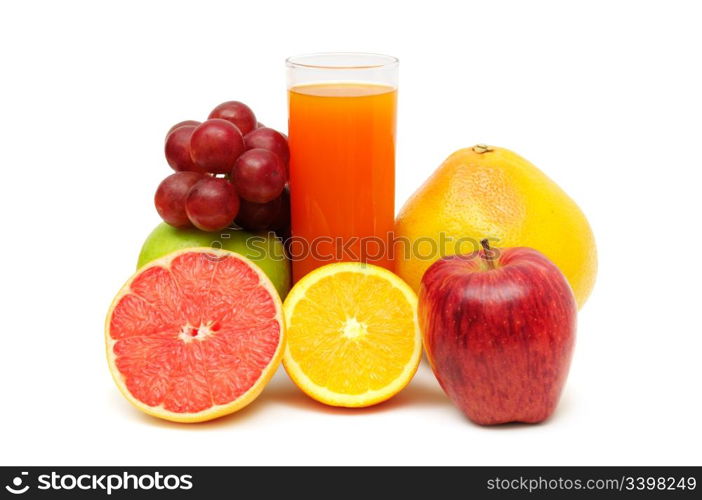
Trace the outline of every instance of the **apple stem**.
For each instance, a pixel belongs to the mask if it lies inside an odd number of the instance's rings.
[[[485,262],[487,266],[488,270],[495,269],[495,265],[492,253],[492,249],[490,248],[488,239],[485,238],[480,241],[483,251],[481,257]]]

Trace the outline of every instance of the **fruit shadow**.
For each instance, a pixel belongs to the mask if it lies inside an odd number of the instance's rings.
[[[305,394],[288,379],[280,380],[276,383],[266,388],[257,402],[263,407],[267,405],[277,405],[281,404],[302,410],[337,415],[364,415],[380,413],[394,410],[399,408],[441,406],[450,407],[450,403],[436,382],[416,378],[398,394],[386,401],[375,405],[363,408],[349,408],[329,406],[316,401]]]
[[[239,424],[253,419],[259,414],[277,407],[285,406],[304,411],[338,415],[367,415],[392,411],[399,408],[440,407],[451,408],[451,404],[435,380],[424,377],[415,377],[405,389],[387,401],[365,408],[345,408],[328,406],[312,399],[295,386],[284,373],[278,373],[257,399],[249,405],[236,413],[218,418],[211,421],[194,424],[171,422],[147,415],[127,404],[116,394],[112,403],[119,406],[123,412],[145,424],[163,428],[191,429],[216,428]]]
[[[564,415],[570,413],[572,406],[572,399],[567,391],[562,397],[554,412],[544,421],[536,423],[516,422],[511,422],[502,424],[490,425],[484,425],[472,424],[483,429],[496,432],[509,431],[514,431],[522,429],[530,429],[536,427],[546,426],[550,425],[553,421],[561,419]],[[469,418],[465,417],[466,422],[470,422]]]
[[[132,407],[117,394],[113,394],[112,404],[119,407],[123,413],[145,424],[163,428],[184,429],[215,429],[243,423],[255,419],[257,415],[276,407],[290,407],[305,411],[336,415],[366,415],[386,412],[402,408],[443,408],[456,413],[456,418],[463,418],[466,424],[493,432],[515,431],[548,425],[554,420],[560,420],[573,409],[573,400],[570,392],[566,391],[553,415],[543,422],[537,424],[518,422],[484,426],[473,423],[456,409],[445,395],[435,380],[420,376],[415,377],[405,389],[389,400],[376,405],[364,408],[345,408],[328,406],[311,399],[292,383],[284,373],[278,373],[257,399],[248,406],[237,412],[211,421],[194,424],[171,422],[147,415]]]

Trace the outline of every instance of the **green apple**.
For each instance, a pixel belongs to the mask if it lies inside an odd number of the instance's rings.
[[[271,280],[278,292],[283,301],[291,287],[291,278],[290,263],[285,254],[282,242],[272,233],[252,233],[241,230],[227,229],[216,232],[204,232],[197,229],[181,229],[175,228],[165,223],[161,223],[153,230],[144,243],[138,258],[137,269],[162,256],[177,250],[192,247],[204,247],[221,248],[235,252],[248,258],[260,267]]]

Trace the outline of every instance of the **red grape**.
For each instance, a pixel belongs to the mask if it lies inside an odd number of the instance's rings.
[[[280,209],[275,220],[272,222],[270,227],[281,234],[289,235],[291,218],[290,207],[290,197],[289,188],[286,186],[279,198],[281,201]]]
[[[193,120],[186,120],[178,123],[172,126],[169,130],[166,135],[166,140],[168,137],[174,130],[183,126],[187,126],[191,125],[196,127],[196,126],[200,125],[201,122]]]
[[[240,208],[236,219],[236,223],[245,229],[253,231],[263,230],[269,228],[278,217],[281,209],[282,203],[281,197],[277,197],[271,201],[264,203],[255,203],[242,199],[240,201]]]
[[[263,127],[255,130],[245,135],[244,139],[247,150],[257,148],[265,149],[277,154],[287,167],[290,156],[288,142],[284,135],[271,128]]]
[[[230,182],[225,179],[206,176],[196,183],[191,189],[186,200],[185,207],[187,215],[193,225],[204,231],[216,231],[226,228],[235,218],[239,209],[239,199],[234,188]]]
[[[157,211],[163,220],[170,225],[176,227],[189,227],[191,224],[185,210],[185,202],[188,194],[193,185],[194,185],[204,177],[204,174],[190,171],[181,171],[170,175],[161,182],[156,191],[154,201]]]
[[[237,127],[230,122],[222,119],[209,119],[194,129],[190,143],[191,156],[199,171],[214,173],[229,173],[238,157],[243,153],[245,148],[242,134]]]
[[[263,123],[259,122],[258,121],[255,128],[257,129],[259,128],[263,128],[266,126]]]
[[[256,128],[257,121],[253,111],[244,103],[237,101],[227,101],[214,108],[207,119],[217,118],[226,120],[237,126],[244,135]]]
[[[193,125],[185,125],[177,128],[168,135],[165,145],[165,154],[167,161],[172,168],[177,171],[197,171],[198,169],[191,156],[191,137],[196,127]]]
[[[266,203],[278,197],[284,189],[286,181],[285,168],[279,156],[265,149],[251,149],[240,156],[237,160],[231,174],[232,182],[240,196],[248,201],[256,203]]]

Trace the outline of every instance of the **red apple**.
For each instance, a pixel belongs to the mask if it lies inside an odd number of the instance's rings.
[[[420,289],[418,314],[428,358],[439,383],[452,401],[475,423],[487,425],[515,422],[537,423],[547,419],[554,411],[567,377],[575,340],[577,307],[572,290],[559,269],[542,254],[531,248],[515,248],[493,249],[483,240],[483,250],[467,255],[448,256],[437,261],[424,274]]]

